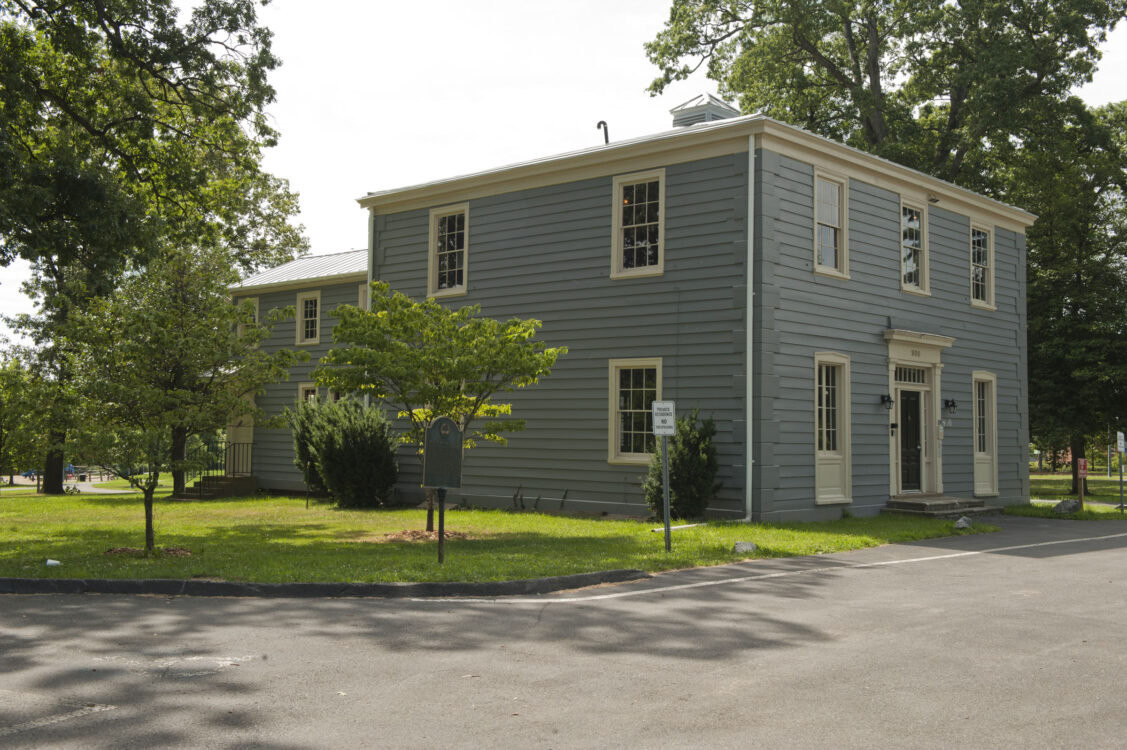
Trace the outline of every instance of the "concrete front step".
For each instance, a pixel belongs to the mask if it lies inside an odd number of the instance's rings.
[[[932,494],[932,495],[900,496],[890,498],[887,506],[880,512],[888,514],[943,518],[957,518],[961,516],[973,516],[997,514],[1003,512],[1001,507],[986,506],[984,500],[952,497]]]

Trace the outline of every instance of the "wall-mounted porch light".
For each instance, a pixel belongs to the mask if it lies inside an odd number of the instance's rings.
[[[943,403],[946,411],[949,415],[955,415],[957,411],[958,405],[956,400],[952,399],[945,399]]]
[[[885,394],[881,396],[880,402],[887,410],[891,411],[894,406],[894,400],[891,395]]]

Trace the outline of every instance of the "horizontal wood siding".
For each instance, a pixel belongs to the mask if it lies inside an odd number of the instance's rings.
[[[480,304],[484,315],[502,319],[514,316],[541,319],[543,340],[570,348],[550,376],[531,388],[509,394],[515,418],[526,419],[527,429],[511,435],[507,446],[480,445],[465,455],[462,500],[484,506],[538,505],[541,509],[649,515],[640,488],[646,468],[608,464],[608,363],[612,358],[663,357],[663,398],[676,401],[680,415],[697,408],[716,422],[723,488],[714,507],[718,516],[742,515],[744,464],[744,324],[746,244],[747,153],[666,167],[664,274],[658,277],[611,280],[612,177],[592,179],[470,201],[468,295],[444,302],[453,306]],[[375,277],[418,299],[426,293],[428,210],[375,217]],[[419,493],[417,460],[403,456],[400,490],[407,496]]]
[[[1001,497],[987,502],[1012,503],[1028,499],[1027,445],[1028,441],[1027,383],[1025,353],[1024,236],[995,228],[996,311],[976,309],[970,305],[969,264],[969,219],[937,205],[927,206],[931,297],[902,293],[899,281],[899,196],[855,179],[849,180],[848,207],[849,279],[826,278],[813,273],[813,166],[765,150],[757,153],[756,198],[756,379],[754,405],[756,446],[755,515],[765,519],[832,518],[841,514],[839,506],[817,507],[813,501],[814,453],[814,353],[827,350],[851,357],[852,513],[874,514],[889,501],[889,418],[879,399],[888,391],[888,348],[882,332],[894,328],[954,337],[956,343],[942,354],[942,399],[956,399],[960,406],[941,444],[945,495],[973,496],[971,372],[984,369],[997,375],[999,488]]]
[[[262,344],[263,350],[270,352],[285,349],[308,352],[310,361],[292,366],[288,381],[268,385],[256,398],[256,405],[265,412],[267,418],[278,417],[297,403],[299,383],[312,381],[312,371],[317,365],[317,360],[331,348],[332,329],[337,320],[330,313],[341,304],[355,305],[358,300],[358,289],[363,280],[359,279],[353,282],[262,294],[258,295],[260,318],[265,320],[271,310],[295,307],[298,294],[321,290],[319,344],[295,346],[296,319],[292,316],[276,324],[268,340]],[[253,470],[260,487],[271,490],[304,491],[305,487],[300,471],[295,467],[292,436],[289,428],[266,426],[260,418],[254,429]],[[320,396],[326,397],[325,389],[321,389]]]

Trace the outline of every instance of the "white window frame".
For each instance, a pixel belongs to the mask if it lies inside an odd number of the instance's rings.
[[[997,442],[998,427],[997,412],[997,404],[998,398],[996,373],[976,369],[972,374],[971,408],[972,424],[971,434],[973,463],[972,480],[975,497],[993,497],[999,495],[999,483],[998,476],[999,460]],[[986,435],[985,433],[986,452],[979,451],[979,419],[978,384],[986,384],[988,388],[988,402],[985,406]],[[978,480],[978,466],[985,456],[991,463],[989,480],[990,487],[981,486]]]
[[[665,210],[666,186],[665,171],[664,168],[617,176],[612,180],[612,219],[613,233],[611,247],[611,263],[610,279],[618,279],[659,276],[664,274],[664,266],[667,250],[667,240],[665,230]],[[657,227],[658,231],[658,264],[637,268],[624,268],[623,261],[622,189],[626,184],[657,181],[659,190]]]
[[[367,311],[370,307],[369,290],[369,285],[366,283],[358,285],[358,291],[357,306],[359,309]]]
[[[256,325],[260,322],[260,318],[259,297],[247,297],[239,300],[237,304],[241,306],[244,303],[249,302],[253,304],[254,316],[253,324]],[[240,338],[243,336],[247,328],[247,323],[239,323],[237,329],[237,333]]]
[[[849,279],[849,245],[848,224],[849,208],[848,203],[849,181],[847,176],[817,167],[814,172],[813,217],[813,266],[815,274],[840,279]],[[839,218],[838,235],[839,247],[837,248],[839,263],[836,267],[819,263],[818,228],[820,223],[818,212],[820,191],[819,183],[824,181],[835,184],[839,187]]]
[[[296,302],[296,318],[295,345],[316,345],[320,343],[321,321],[323,313],[320,290],[306,292],[302,292],[297,295]],[[313,337],[305,337],[304,301],[315,298],[317,305],[316,332]]]
[[[920,201],[902,197],[900,203],[898,251],[899,251],[900,287],[903,292],[924,296],[930,296],[930,279],[929,244],[928,236],[929,232],[929,221],[927,205],[926,201]],[[920,216],[920,233],[921,237],[918,264],[919,276],[919,285],[907,284],[904,279],[905,268],[904,261],[903,215],[905,209],[917,211]]]
[[[813,445],[815,468],[814,498],[817,505],[847,504],[852,502],[851,382],[849,356],[836,352],[816,352],[814,356],[813,381]],[[819,410],[821,397],[819,379],[821,366],[837,367],[840,374],[836,406],[837,426],[837,449],[833,451],[821,450],[819,446]],[[834,470],[840,466],[841,492],[830,495],[821,495],[820,490],[825,472]]]
[[[992,228],[976,223],[971,223],[969,233],[968,245],[969,279],[969,293],[971,306],[987,310],[996,310],[995,293],[996,261],[994,243],[994,232]],[[976,299],[974,295],[974,231],[984,232],[987,237],[987,263],[986,300]]]
[[[316,402],[319,400],[318,388],[316,382],[301,382],[298,384],[297,395],[297,400],[299,404],[304,403],[307,399],[307,393],[312,390],[313,396],[313,401]]]
[[[470,242],[470,217],[469,202],[430,209],[429,215],[427,296],[431,298],[441,298],[461,296],[468,294]],[[464,214],[464,239],[462,251],[462,268],[463,276],[461,285],[439,290],[437,283],[438,263],[438,221],[442,217],[460,214]]]
[[[610,359],[608,365],[608,463],[613,464],[643,466],[649,465],[651,453],[622,453],[619,449],[620,442],[619,437],[618,400],[619,394],[618,388],[619,372],[624,369],[656,368],[656,400],[662,400],[663,379],[662,370],[662,358],[658,357],[652,358],[636,358]]]

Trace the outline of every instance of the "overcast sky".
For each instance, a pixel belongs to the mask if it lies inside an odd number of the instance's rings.
[[[298,0],[276,0],[262,11],[262,22],[274,31],[274,50],[284,64],[271,77],[278,99],[269,110],[281,135],[280,145],[267,154],[265,168],[288,181],[301,194],[301,217],[315,255],[365,247],[367,240],[365,214],[355,202],[362,194],[476,171],[599,144],[603,138],[595,123],[607,120],[612,141],[669,129],[669,109],[703,91],[715,92],[716,86],[700,75],[669,87],[663,96],[652,98],[644,90],[656,73],[641,47],[660,30],[671,3],[667,0],[568,0],[562,3],[536,3],[525,0],[434,0],[424,4],[339,0],[314,6]],[[1095,106],[1127,97],[1127,27],[1125,23],[1108,41],[1097,80],[1079,93]],[[0,315],[31,311],[31,304],[17,289],[28,273],[25,263],[0,269]]]

